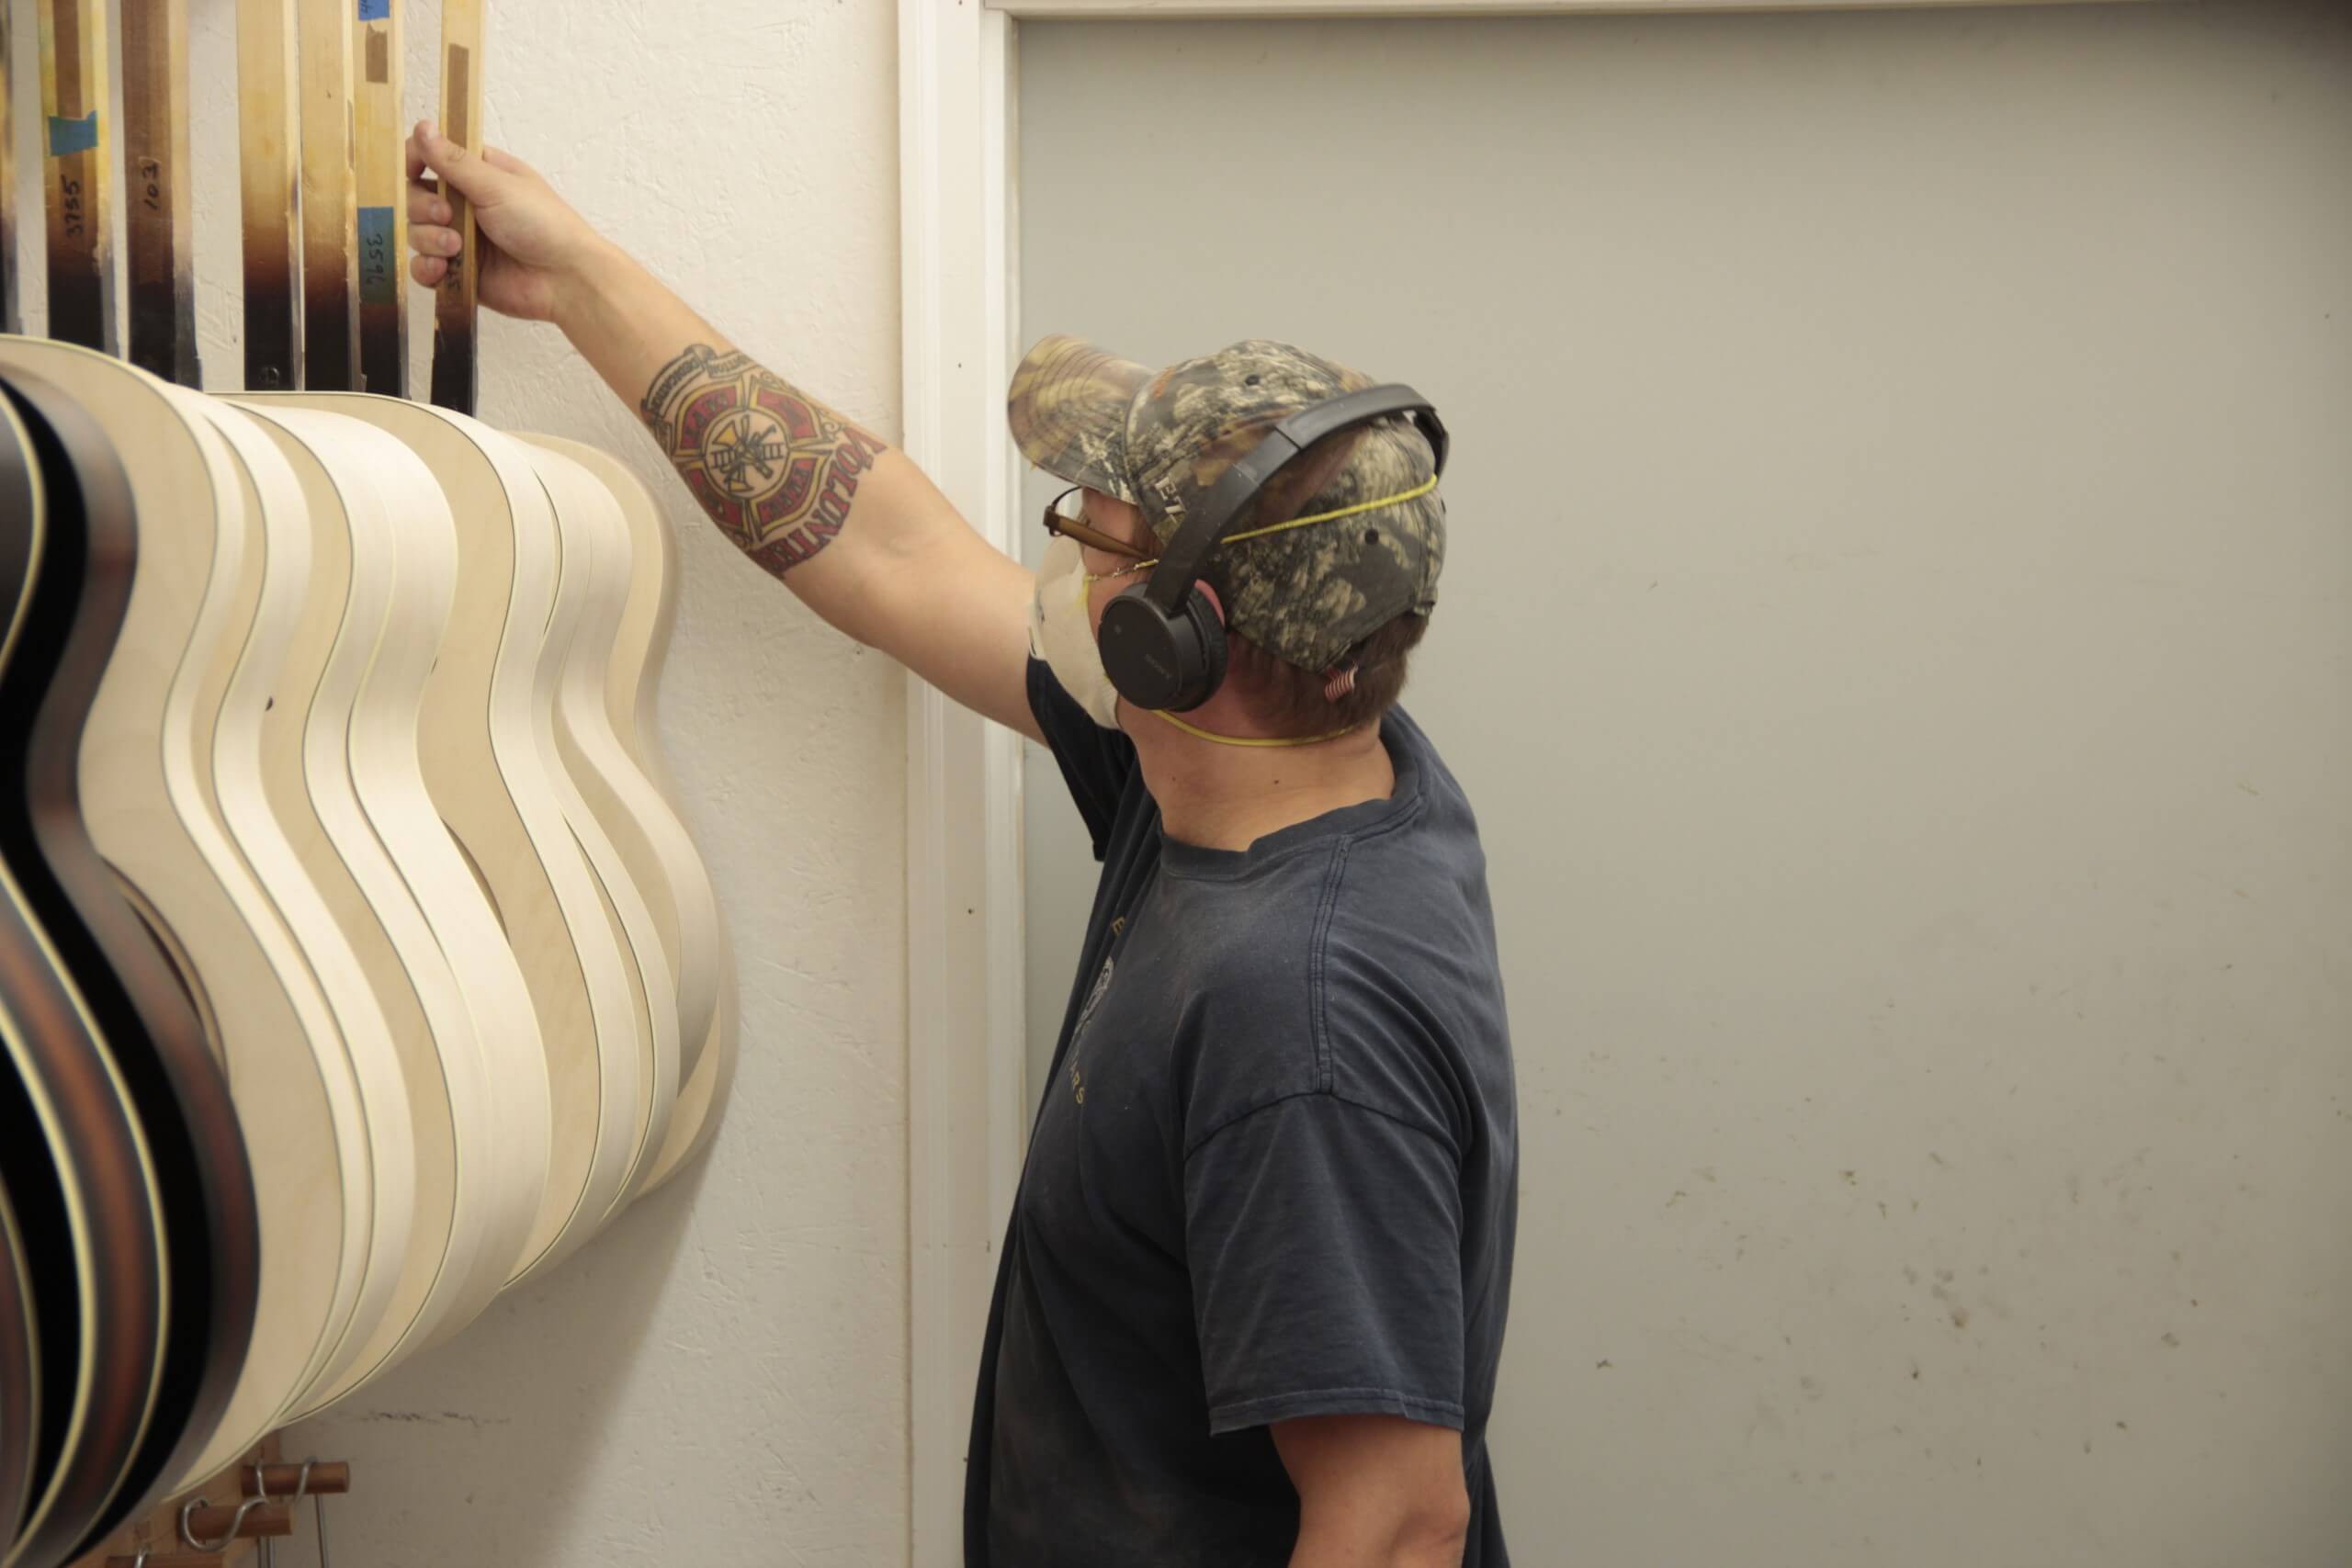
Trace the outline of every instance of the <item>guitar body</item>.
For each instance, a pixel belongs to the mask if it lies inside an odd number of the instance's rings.
[[[549,628],[558,608],[562,548],[548,495],[520,447],[493,430],[435,408],[370,396],[290,393],[273,400],[358,417],[400,440],[424,463],[447,497],[458,538],[458,568],[448,633],[426,688],[421,734],[425,779],[435,807],[479,876],[530,991],[550,1093],[551,1134],[546,1192],[525,1247],[510,1265],[510,1280],[562,1255],[601,1220],[625,1185],[644,1114],[643,1059],[628,975],[634,970],[564,814],[535,716],[551,712],[559,683],[560,647],[552,648]]]
[[[71,996],[10,886],[0,898],[0,1044],[10,1070],[0,1074],[0,1173],[23,1254],[40,1354],[39,1426],[31,1430],[30,1485],[7,1560],[62,1561],[103,1516],[134,1461],[155,1406],[165,1335],[162,1235],[142,1137],[106,1053],[82,1025]]]
[[[168,1238],[168,1339],[154,1422],[108,1514],[125,1516],[185,1460],[184,1449],[219,1419],[234,1387],[252,1336],[259,1280],[259,1218],[237,1111],[192,999],[91,842],[79,811],[78,764],[84,724],[128,602],[134,555],[134,522],[126,506],[79,509],[79,536],[58,533],[43,580],[15,649],[26,685],[0,700],[0,715],[14,716],[7,750],[29,761],[4,830],[11,863],[49,937],[114,1050],[146,1129]],[[112,490],[125,482],[85,414],[29,378],[17,378],[17,396],[41,399],[51,428],[65,426]],[[28,735],[12,731],[37,706]]]
[[[520,967],[497,932],[496,915],[433,804],[419,747],[425,695],[449,625],[458,581],[458,538],[447,500],[427,467],[401,444],[363,420],[339,417],[356,454],[373,457],[376,477],[350,499],[355,557],[372,535],[394,589],[390,615],[345,748],[356,790],[374,832],[410,886],[451,967],[464,1017],[438,1043],[445,1061],[460,1044],[472,1048],[470,1092],[481,1101],[459,1121],[458,1176],[465,1199],[452,1234],[466,1267],[447,1269],[397,1336],[383,1337],[376,1367],[360,1368],[319,1396],[312,1408],[348,1392],[362,1378],[471,1321],[503,1290],[510,1265],[526,1241],[546,1191],[551,1116],[546,1057]]]
[[[57,1434],[40,1425],[43,1411],[36,1280],[7,1193],[13,1166],[22,1182],[24,1168],[0,1154],[0,1561],[7,1560],[33,1499],[42,1445],[58,1441]],[[7,617],[0,639],[0,716],[22,711],[20,703],[38,703],[39,679],[20,677],[28,694],[17,700],[7,672],[23,660],[20,647],[41,559],[42,536],[48,526],[39,459],[29,433],[9,400],[0,395],[0,601]],[[11,734],[0,745],[0,780],[12,807],[24,775],[22,740]],[[0,1084],[0,1125],[26,1126],[32,1113],[21,1089]],[[28,1139],[15,1159],[28,1162],[48,1148]],[[73,1397],[68,1389],[51,1391],[51,1400]],[[59,1281],[78,1291],[78,1278]],[[1,260],[13,265],[13,251]],[[4,814],[12,825],[17,812]]]
[[[670,798],[662,773],[639,752],[651,745],[654,691],[674,619],[674,546],[657,502],[633,471],[616,457],[584,443],[549,436],[525,436],[526,440],[568,457],[596,478],[614,502],[611,516],[618,530],[612,547],[621,559],[626,595],[602,676],[602,714],[580,721],[609,734],[624,768],[650,792],[633,799],[650,842],[646,852],[657,861],[675,905],[675,967],[680,1010],[683,1073],[690,1077],[707,1043],[718,999],[718,951],[725,939],[706,870]]]
[[[101,1518],[137,1461],[161,1392],[169,1335],[164,1219],[155,1170],[130,1086],[36,910],[48,881],[34,840],[34,812],[57,801],[41,772],[56,767],[24,722],[37,709],[82,695],[100,647],[67,647],[69,628],[93,624],[73,612],[86,584],[103,619],[123,558],[85,560],[85,541],[127,545],[131,525],[128,487],[87,422],[54,393],[28,383],[10,389],[0,446],[0,584],[9,589],[6,668],[0,668],[0,711],[7,714],[0,798],[7,863],[0,874],[0,1190],[6,1190],[38,1334],[40,1401],[28,1490],[4,1562],[63,1558]],[[64,652],[79,655],[80,668],[60,670]]]
[[[674,956],[655,908],[673,906],[663,868],[639,818],[661,803],[620,747],[605,708],[605,676],[628,601],[631,558],[627,528],[610,491],[582,465],[563,453],[524,440],[555,510],[563,548],[563,586],[557,615],[549,629],[549,649],[561,649],[557,701],[542,719],[542,744],[548,748],[554,775],[564,787],[560,802],[605,898],[633,974],[642,1066],[647,1090],[628,1177],[602,1219],[624,1205],[646,1166],[666,1141],[680,1083],[682,1034]]]
[[[112,359],[69,344],[0,340],[0,371],[39,374],[85,410],[110,441],[129,479],[135,513],[171,520],[169,526],[143,530],[121,628],[89,705],[77,762],[83,819],[96,851],[112,867],[197,998],[234,1089],[261,1216],[263,1272],[251,1349],[218,1429],[167,1483],[207,1476],[260,1435],[333,1348],[358,1305],[373,1225],[372,1170],[359,1089],[331,1012],[302,957],[208,807],[196,737],[197,687],[209,671],[220,639],[243,630],[223,625],[248,540],[232,457],[208,423],[185,418],[164,384]]]
[[[636,1197],[662,1185],[707,1149],[717,1133],[733,1083],[738,1057],[738,981],[731,946],[723,943],[718,953],[718,996],[707,1046],[682,1087],[668,1138],[653,1161],[644,1170]]]
[[[0,1187],[0,1556],[6,1556],[16,1537],[31,1489],[35,1437],[40,1407],[38,1327],[32,1315],[32,1280],[4,1185]]]
[[[288,688],[288,657],[312,587],[312,524],[299,477],[284,453],[252,414],[175,387],[169,391],[191,423],[208,423],[227,449],[249,536],[231,623],[251,626],[240,647],[221,650],[200,684],[196,732],[212,739],[209,756],[199,748],[199,763],[214,787],[208,799],[299,950],[328,1006],[360,1096],[371,1174],[372,1214],[362,1281],[348,1321],[332,1330],[335,1339],[310,1382],[337,1375],[386,1316],[401,1280],[418,1204],[417,1121],[447,1113],[437,1083],[424,1086],[423,1106],[417,1104],[389,1018],[401,998],[397,986],[380,989],[270,800],[267,721],[282,699],[291,707],[306,696],[311,713],[346,713],[375,646],[371,637],[328,666],[322,679],[300,692]]]
[[[635,814],[662,870],[676,923],[675,968],[681,1013],[682,1083],[668,1137],[653,1159],[639,1168],[637,1192],[651,1190],[697,1154],[714,1134],[734,1077],[737,1047],[737,994],[732,953],[706,866],[675,808],[677,791],[657,746],[656,701],[660,675],[673,627],[676,574],[674,537],[655,498],[623,461],[595,447],[544,436],[526,438],[571,457],[601,479],[617,504],[628,537],[631,565],[628,596],[605,675],[605,715],[623,751],[652,787],[658,807],[643,806]]]
[[[444,641],[455,584],[456,542],[446,502],[420,463],[390,438],[360,422],[258,399],[238,405],[272,434],[300,476],[314,541],[304,660],[323,678],[330,655],[354,662],[354,673],[312,684],[319,697],[302,711],[273,708],[273,796],[281,818],[301,820],[304,852],[335,881],[336,919],[366,942],[381,988],[402,996],[397,1032],[409,1084],[419,1172],[417,1221],[400,1288],[387,1314],[340,1370],[310,1390],[291,1416],[297,1420],[338,1398],[452,1322],[470,1320],[495,1293],[532,1221],[544,1188],[548,1119],[545,1066],[521,976],[496,932],[495,919],[425,794],[416,738],[424,686]],[[519,1046],[490,1037],[522,1033]]]

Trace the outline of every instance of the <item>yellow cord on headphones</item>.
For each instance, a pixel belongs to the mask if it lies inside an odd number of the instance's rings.
[[[1244,738],[1222,736],[1198,728],[1166,710],[1150,710],[1182,732],[1200,739],[1221,745],[1254,749],[1295,748],[1335,740],[1355,731],[1362,725],[1355,725],[1318,736],[1289,738]]]
[[[1226,536],[1216,543],[1222,547],[1305,526],[1330,522],[1415,500],[1432,492],[1438,484],[1436,476],[1408,491]],[[1247,738],[1222,736],[1197,728],[1165,709],[1149,710],[1183,733],[1214,744],[1253,749],[1297,748],[1336,740],[1363,728],[1358,724],[1317,736],[1279,738]],[[1122,569],[1116,575],[1124,575],[1159,563],[1152,561]]]
[[[1226,536],[1216,542],[1220,545],[1229,545],[1288,530],[1336,520],[1418,499],[1433,491],[1439,482],[1433,475],[1429,480],[1408,491],[1317,514],[1296,518],[1282,523]]]

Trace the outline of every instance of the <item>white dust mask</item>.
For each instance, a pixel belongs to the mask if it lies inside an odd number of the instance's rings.
[[[1089,607],[1090,589],[1095,579],[1086,572],[1080,542],[1066,536],[1052,540],[1038,568],[1030,619],[1030,646],[1033,655],[1044,660],[1065,691],[1102,728],[1117,729],[1118,694],[1105,669],[1095,637]]]

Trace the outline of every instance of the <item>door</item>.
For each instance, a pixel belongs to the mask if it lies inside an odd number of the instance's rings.
[[[1505,1527],[1522,1564],[2339,1564],[2352,1534],[2352,32],[2333,6],[2211,6],[1380,23],[1030,24],[1019,35],[1023,333],[1080,332],[1156,366],[1253,334],[1283,337],[1434,396],[1455,437],[1443,594],[1407,697],[1479,808],[1506,963],[1524,1133],[1518,1281],[1492,1438]],[[1067,1000],[1093,867],[1050,762],[1033,755],[1028,801],[1031,1011],[1043,1052]]]

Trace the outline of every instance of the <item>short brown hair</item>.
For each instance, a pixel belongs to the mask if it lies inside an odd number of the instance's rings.
[[[1408,676],[1408,656],[1426,632],[1428,617],[1409,612],[1392,620],[1350,650],[1339,668],[1354,667],[1353,685],[1335,697],[1326,694],[1332,673],[1311,671],[1283,661],[1240,636],[1228,636],[1227,684],[1238,692],[1253,714],[1277,737],[1318,737],[1373,724],[1399,701]]]

